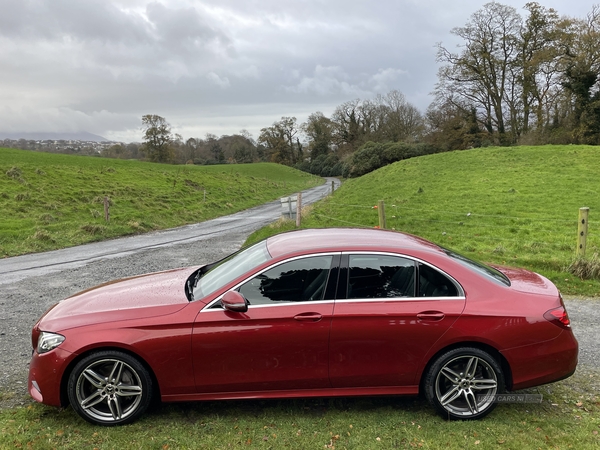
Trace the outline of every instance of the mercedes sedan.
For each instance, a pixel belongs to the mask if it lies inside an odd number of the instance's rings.
[[[212,264],[133,277],[89,289],[56,304],[39,319],[32,331],[33,352],[28,381],[29,392],[36,401],[60,407],[69,403],[83,419],[102,426],[130,423],[145,412],[154,397],[166,402],[230,399],[394,395],[424,395],[444,417],[452,419],[478,419],[494,409],[500,394],[570,377],[577,365],[578,348],[559,290],[545,277],[522,269],[485,266],[416,236],[376,229],[309,229],[276,235]]]

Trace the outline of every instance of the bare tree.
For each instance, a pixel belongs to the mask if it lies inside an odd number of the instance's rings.
[[[446,64],[439,70],[439,80],[436,90],[437,97],[441,97],[441,103],[448,101],[466,110],[472,107],[476,108],[478,120],[483,124],[490,134],[497,132],[500,142],[514,141],[514,137],[507,139],[506,117],[517,113],[509,110],[518,108],[517,102],[520,97],[516,91],[515,74],[513,70],[518,49],[518,37],[521,26],[521,18],[513,7],[493,2],[484,5],[482,9],[474,13],[464,27],[455,28],[452,33],[462,38],[464,42],[461,53],[453,53],[438,43],[438,61]]]

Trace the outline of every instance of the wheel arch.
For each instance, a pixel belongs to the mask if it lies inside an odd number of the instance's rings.
[[[68,365],[62,376],[60,386],[60,402],[63,407],[69,404],[68,393],[68,386],[69,378],[75,366],[84,358],[94,353],[105,351],[116,351],[127,354],[136,359],[139,363],[143,365],[150,375],[152,380],[152,395],[153,401],[160,397],[160,387],[156,376],[151,366],[137,353],[129,349],[116,346],[104,346],[102,347],[96,347],[88,349],[75,357]]]
[[[491,345],[475,341],[465,341],[463,342],[457,342],[440,349],[433,355],[429,359],[420,376],[419,385],[419,395],[424,394],[424,383],[430,368],[435,361],[443,354],[449,351],[460,348],[476,348],[490,354],[499,364],[503,372],[505,384],[505,389],[509,392],[512,388],[512,373],[510,365],[504,356],[495,348]]]

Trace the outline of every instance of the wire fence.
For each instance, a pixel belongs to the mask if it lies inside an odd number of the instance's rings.
[[[571,211],[572,218],[556,217],[541,213],[498,214],[469,210],[460,211],[444,209],[418,208],[390,203],[385,205],[385,218],[386,228],[417,234],[437,242],[446,240],[458,243],[465,249],[471,251],[478,245],[486,247],[488,251],[499,253],[524,249],[530,253],[546,253],[548,258],[562,258],[573,255],[577,252],[578,210]],[[380,227],[379,211],[377,205],[342,203],[329,200],[311,214],[316,220],[342,226],[373,227]],[[600,253],[600,239],[593,233],[600,222],[589,221],[590,234],[587,242],[588,252]]]

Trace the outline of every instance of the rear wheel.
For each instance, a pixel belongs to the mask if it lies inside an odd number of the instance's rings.
[[[436,359],[427,373],[424,384],[426,397],[444,417],[451,419],[478,419],[490,413],[496,407],[496,395],[503,392],[505,383],[501,367],[495,359],[485,351],[475,348],[459,348],[447,352]]]
[[[152,378],[143,365],[135,358],[125,353],[117,351],[102,351],[87,356],[78,363],[70,374],[68,384],[68,394],[71,405],[76,412],[87,421],[95,424],[109,426],[131,423],[144,413],[150,404],[152,397]]]

